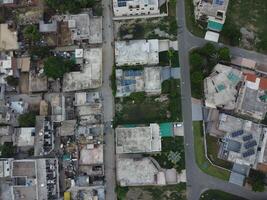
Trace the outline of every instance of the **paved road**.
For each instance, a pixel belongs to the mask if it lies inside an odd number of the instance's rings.
[[[111,11],[112,5],[112,0],[102,0],[103,6],[103,85],[101,89],[102,96],[103,100],[104,116],[105,127],[104,134],[105,132],[104,142],[105,140],[104,153],[105,179],[106,181],[106,200],[115,200],[117,199],[115,191],[116,182],[115,179],[115,163],[114,132],[111,126],[111,122],[113,118],[114,114],[114,101],[110,84],[110,76],[112,72],[112,68],[114,61],[114,50],[112,46],[114,39],[113,33],[112,10]]]
[[[191,200],[198,200],[200,195],[204,190],[209,189],[217,189],[221,190],[253,200],[262,200],[267,199],[267,193],[258,193],[252,192],[242,187],[217,179],[206,174],[201,171],[198,167],[195,161],[194,142],[192,123],[191,95],[190,74],[188,54],[189,50],[195,47],[200,46],[206,43],[206,41],[200,38],[194,36],[186,30],[185,17],[185,11],[184,0],[177,0],[177,5],[178,29],[179,57],[181,68],[181,87],[182,101],[183,115],[185,135],[185,152],[186,160],[187,179],[188,199]],[[231,46],[231,51],[235,54],[233,55],[241,54],[249,58],[256,58],[260,60],[260,61],[264,61],[267,57],[263,55],[256,53],[237,48],[232,48]]]

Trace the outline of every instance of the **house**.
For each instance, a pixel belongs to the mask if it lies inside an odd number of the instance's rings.
[[[148,15],[153,15],[160,14],[159,4],[159,0],[149,0],[151,1],[143,0],[113,0],[113,9],[115,17],[135,16]]]
[[[9,29],[9,25],[7,24],[0,24],[0,51],[6,51],[17,50],[19,47],[17,35],[17,32]]]

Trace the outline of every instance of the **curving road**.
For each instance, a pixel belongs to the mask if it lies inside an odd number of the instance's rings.
[[[194,142],[192,123],[191,96],[190,74],[189,61],[188,57],[190,49],[201,46],[207,42],[204,39],[193,36],[186,28],[185,15],[185,9],[184,0],[177,0],[178,32],[179,57],[181,68],[181,87],[183,115],[185,135],[184,137],[185,141],[185,149],[187,177],[187,182],[188,200],[198,200],[201,194],[204,190],[211,189],[217,189],[243,197],[248,199],[255,200],[267,200],[267,192],[263,193],[257,193],[250,191],[245,188],[220,180],[214,177],[208,175],[202,172],[198,167],[195,161]],[[234,55],[243,56],[247,58],[255,59],[259,62],[267,62],[267,56],[262,54],[234,47],[230,47],[231,53]],[[223,44],[216,44],[221,46]]]

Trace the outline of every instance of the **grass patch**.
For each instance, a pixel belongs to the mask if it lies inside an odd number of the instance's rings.
[[[120,39],[124,39],[127,36],[132,35],[132,39],[156,39],[154,38],[163,39],[167,39],[176,40],[177,38],[177,25],[175,16],[168,16],[161,18],[157,18],[149,20],[135,19],[137,20],[128,21],[120,26],[119,28],[118,35]],[[158,29],[167,34],[159,35],[156,31],[155,33],[155,29]]]
[[[191,0],[185,0],[185,4],[186,20],[186,24],[189,31],[193,34],[199,37],[202,37],[202,39],[205,35],[205,30],[201,28],[200,28],[199,24],[195,21],[194,12],[194,8],[193,1]]]
[[[129,187],[129,193],[131,189],[132,190],[138,190],[138,195],[134,196],[133,198],[132,194],[133,196],[132,192],[130,197],[129,195],[129,199],[140,199],[140,198],[141,197],[145,197],[141,199],[145,199],[147,197],[146,199],[160,200],[186,200],[186,185],[185,183],[181,183],[176,185],[162,186],[151,186],[133,187]]]
[[[226,168],[230,170],[232,169],[233,164],[229,162],[218,158],[219,147],[218,140],[217,138],[209,135],[208,134],[206,138],[207,144],[207,148],[208,156],[213,163],[219,166]]]
[[[159,64],[162,66],[168,66],[175,67],[179,67],[179,60],[178,51],[176,51],[172,49],[171,49],[168,51],[159,52]]]
[[[120,200],[125,200],[126,198],[127,193],[129,190],[129,188],[127,187],[122,187],[117,185],[116,187],[117,199]]]
[[[194,144],[196,161],[199,168],[205,173],[223,180],[228,181],[230,176],[230,172],[227,171],[216,167],[211,165],[209,161],[206,159],[205,154],[204,144],[203,133],[202,122],[193,122],[194,138]]]
[[[146,96],[144,92],[132,93],[129,97],[119,98],[116,99],[116,114],[115,118],[116,124],[133,124],[157,122],[176,121],[181,121],[182,119],[181,103],[180,86],[180,81],[175,79],[171,79],[163,82],[162,87],[162,91],[163,95],[159,96]],[[164,96],[165,96],[164,100],[160,100]]]
[[[250,31],[253,31],[256,35],[256,37],[250,41],[249,42],[252,48],[266,53],[267,51],[267,34],[266,36],[267,28],[267,11],[266,13],[267,7],[267,1],[255,0],[242,0],[237,1],[229,1],[229,3],[227,13],[227,18],[225,24],[225,26],[235,27],[239,30],[242,27],[244,27]],[[227,43],[227,40],[223,40],[226,41]]]
[[[201,194],[200,200],[216,200],[214,199],[219,200],[247,200],[247,199],[234,195],[218,190],[209,190],[205,191],[205,192]]]
[[[162,168],[166,168],[169,169],[174,168],[179,172],[183,169],[185,169],[185,162],[184,145],[184,141],[183,137],[176,136],[178,137],[168,137],[162,138],[162,151],[158,154],[153,155],[152,157],[156,159],[159,164]],[[175,160],[169,159],[170,153],[173,154],[170,152],[173,152],[178,155],[178,158]]]

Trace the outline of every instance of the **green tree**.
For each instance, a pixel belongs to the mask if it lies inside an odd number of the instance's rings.
[[[10,158],[14,156],[16,152],[16,147],[12,145],[14,144],[11,142],[5,142],[4,144],[0,146],[1,157],[8,158]]]
[[[25,113],[19,116],[18,120],[20,128],[21,127],[34,127],[35,125],[36,119],[36,115],[32,112],[27,112],[29,113]]]
[[[46,46],[34,46],[30,49],[30,53],[32,57],[37,57],[41,59],[45,59],[44,58],[49,56],[50,54],[50,48]]]
[[[13,76],[7,76],[6,78],[7,84],[13,87],[14,87],[18,86],[19,82],[19,79]]]
[[[216,47],[211,43],[209,42],[205,44],[200,50],[200,51],[204,56],[211,57],[215,55],[217,51]]]
[[[61,57],[53,56],[51,56],[46,59],[44,63],[44,73],[45,73],[47,77],[54,78],[52,79],[62,78],[65,73],[70,71],[75,64],[74,62],[70,60],[66,60]]]
[[[203,58],[197,53],[192,53],[194,54],[190,54],[189,58],[190,64],[193,68],[197,68],[202,69],[204,65],[204,63],[205,63]]]
[[[230,60],[230,52],[229,48],[225,47],[221,48],[218,50],[218,56],[219,60],[227,62],[230,62],[231,58]]]
[[[265,183],[264,185],[265,174],[257,170],[255,170],[251,169],[249,175],[249,181],[252,186],[252,190],[256,192],[263,192],[264,190]]]
[[[233,25],[233,23],[228,17],[226,21],[226,22],[223,27],[222,32],[221,32],[223,37],[227,39],[229,41],[230,45],[236,46],[239,45],[239,41],[240,41],[242,35],[241,35],[240,31],[234,23]]]
[[[41,39],[41,35],[38,30],[36,26],[34,25],[27,25],[23,30],[23,34],[26,40],[27,39],[30,43],[39,41]]]

